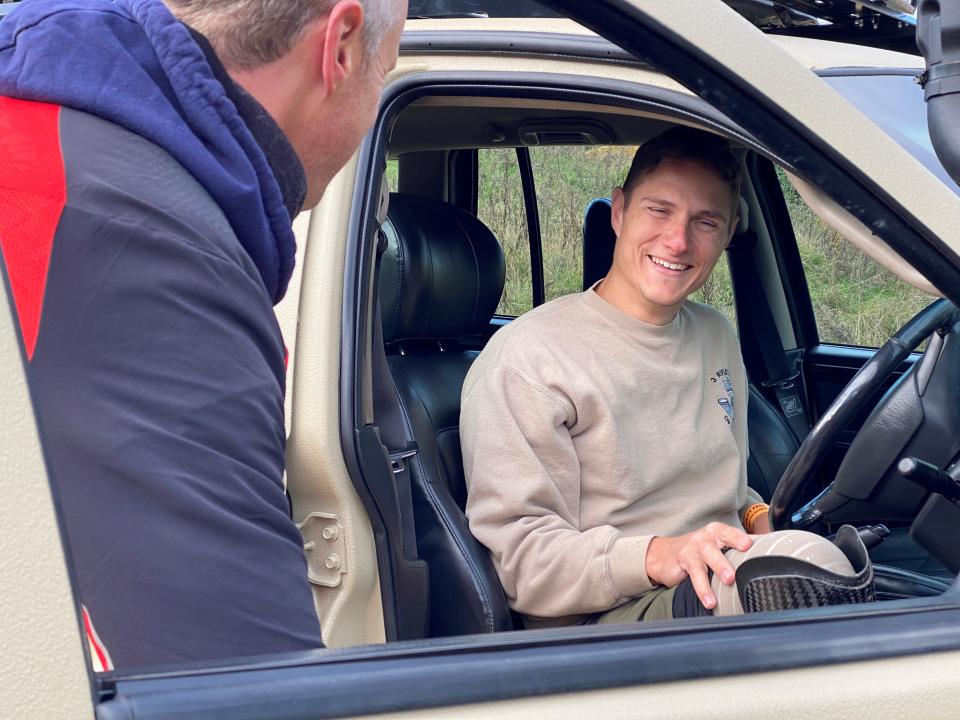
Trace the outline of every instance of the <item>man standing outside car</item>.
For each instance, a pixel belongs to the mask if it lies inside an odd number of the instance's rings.
[[[373,123],[384,78],[395,63],[407,2],[399,0],[30,0],[0,22],[0,114],[5,211],[0,220],[0,243],[13,295],[40,429],[62,516],[96,666],[127,668],[317,648],[322,645],[298,531],[291,520],[283,487],[285,350],[271,306],[283,297],[294,263],[293,217],[316,202]]]
[[[735,582],[735,569],[724,550],[748,551],[757,535],[769,532],[766,507],[747,485],[746,375],[733,329],[718,311],[687,300],[703,285],[732,238],[738,219],[740,167],[723,138],[678,126],[639,148],[623,186],[613,194],[612,223],[617,236],[612,267],[605,279],[586,292],[557,299],[527,314],[496,333],[470,370],[463,388],[461,434],[468,491],[466,512],[473,534],[489,549],[512,607],[525,615],[528,626],[668,618],[712,613],[721,590]]]

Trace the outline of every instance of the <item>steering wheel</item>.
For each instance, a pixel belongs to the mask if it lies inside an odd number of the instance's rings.
[[[770,501],[770,522],[773,529],[805,529],[822,519],[826,510],[830,508],[836,481],[832,482],[818,495],[794,513],[793,509],[800,504],[801,494],[829,448],[848,423],[862,408],[884,381],[922,341],[936,331],[946,333],[958,320],[958,311],[950,301],[941,298],[922,310],[910,320],[875,353],[854,376],[811,430],[786,468]]]

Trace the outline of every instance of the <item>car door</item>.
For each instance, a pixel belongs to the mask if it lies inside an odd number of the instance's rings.
[[[19,516],[36,518],[36,508],[48,507],[44,536],[17,538],[18,525],[0,527],[7,567],[45,550],[58,558],[31,587],[35,593],[60,592],[62,603],[45,614],[2,616],[5,641],[34,651],[20,660],[38,680],[12,689],[31,694],[37,702],[21,715],[15,696],[3,702],[10,717],[56,715],[58,702],[70,702],[76,717],[95,697],[100,718],[322,718],[397,713],[407,717],[672,717],[680,718],[917,716],[951,717],[960,696],[960,605],[955,588],[942,597],[873,609],[837,608],[819,612],[602,628],[586,627],[371,646],[176,668],[144,675],[116,673],[98,677],[93,689],[83,683],[76,609],[69,594],[61,547],[52,534],[54,524],[48,486],[36,465],[24,478],[5,454],[3,472],[35,488],[46,501],[29,499]],[[596,0],[592,3],[553,0],[549,3],[656,63],[698,91],[799,168],[815,171],[838,196],[840,184],[893,227],[883,236],[956,297],[958,260],[951,232],[956,201],[933,191],[930,197],[915,197],[902,188],[926,183],[926,174],[906,161],[891,169],[865,159],[880,146],[888,157],[903,158],[898,149],[868,127],[856,133],[828,121],[849,111],[814,78],[719,3],[702,3],[691,17],[685,4],[643,0]],[[356,296],[355,278],[343,279],[343,252],[358,239],[332,232],[325,240],[333,249],[306,258],[305,282],[315,273],[326,281],[324,291],[342,299]],[[376,195],[362,184],[373,161],[369,143],[361,161],[346,168],[326,202],[342,201],[338,212],[322,208],[317,219],[333,217],[341,224],[359,178],[362,203],[369,204]],[[313,350],[338,359],[344,339],[330,321],[312,341]],[[18,397],[4,392],[4,410],[30,422],[22,382]],[[6,358],[18,353],[11,323],[0,330]],[[5,575],[4,594],[26,586],[21,580]],[[823,151],[833,143],[842,144],[847,162]],[[4,502],[23,489],[3,480]],[[7,679],[23,676],[22,665],[10,662]],[[9,379],[22,378],[22,370],[5,361]],[[823,119],[809,113],[810,103],[822,108]],[[73,696],[60,686],[69,678]],[[358,218],[371,208],[352,209]]]

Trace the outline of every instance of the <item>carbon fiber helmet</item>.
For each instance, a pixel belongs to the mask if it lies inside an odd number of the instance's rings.
[[[866,549],[854,527],[847,525],[840,527],[834,542],[813,533],[795,530],[780,531],[756,537],[750,549],[744,552],[731,549],[724,553],[736,570],[736,582],[731,586],[724,585],[715,575],[710,581],[718,602],[713,614],[719,616],[734,615],[752,612],[814,607],[829,605],[868,602],[874,599],[873,572]]]

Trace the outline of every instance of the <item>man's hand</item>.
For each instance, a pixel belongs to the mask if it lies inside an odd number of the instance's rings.
[[[740,529],[714,521],[700,529],[678,537],[656,537],[649,543],[646,559],[646,572],[652,582],[669,587],[679,585],[688,575],[700,600],[706,608],[713,609],[717,602],[708,578],[708,567],[726,584],[731,586],[735,579],[734,568],[723,555],[724,548],[734,548],[745,552],[752,544],[751,538]]]

